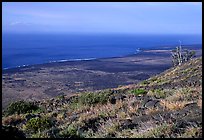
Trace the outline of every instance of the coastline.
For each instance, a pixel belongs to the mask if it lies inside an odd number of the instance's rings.
[[[61,65],[61,63],[70,62],[81,62],[85,61],[100,60],[110,59],[119,58],[123,58],[137,55],[143,52],[150,52],[150,53],[152,52],[159,53],[157,52],[168,53],[170,49],[171,51],[175,46],[160,47],[158,46],[154,48],[148,48],[140,49],[142,50],[136,53],[128,54],[121,56],[108,57],[96,58],[89,58],[73,59],[65,59],[52,61],[38,64],[23,65],[19,66],[4,68],[2,68],[2,72],[4,73],[10,71],[16,71],[20,70],[24,68],[36,67],[40,67],[44,65],[46,66],[55,65],[56,63],[60,63]],[[199,50],[199,48],[195,48],[195,46],[201,46],[202,48],[202,44],[194,44],[190,45],[184,45],[184,47],[188,47],[189,48],[193,47],[193,49]]]
[[[43,99],[52,98],[61,95],[67,95],[76,94],[80,92],[86,92],[99,90],[111,88],[116,88],[119,86],[124,85],[135,84],[152,76],[160,73],[168,69],[172,66],[171,61],[171,54],[169,50],[169,52],[144,50],[141,53],[128,55],[119,57],[103,58],[90,60],[58,62],[49,63],[43,64],[33,65],[17,68],[4,70],[2,73],[2,108],[5,108],[10,102],[18,100],[39,100]],[[202,56],[202,49],[198,49],[199,52]]]

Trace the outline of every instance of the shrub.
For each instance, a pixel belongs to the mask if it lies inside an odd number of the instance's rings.
[[[27,122],[25,126],[27,130],[31,130],[35,132],[39,130],[43,130],[47,128],[50,128],[51,126],[51,121],[47,118],[40,118],[36,117],[38,118],[32,118]]]
[[[152,90],[153,94],[151,94],[157,98],[165,98],[167,96],[163,90],[161,89],[156,89]]]
[[[90,93],[84,93],[80,96],[79,101],[79,102],[83,104],[90,105],[99,103],[103,104],[107,102],[110,96],[110,93],[94,93],[88,92]]]
[[[33,114],[36,114],[41,113],[45,111],[45,109],[43,108],[38,107],[38,109],[34,110],[31,111],[32,115]],[[30,111],[28,112],[29,114],[30,112]]]
[[[171,137],[171,133],[172,131],[173,125],[165,123],[155,128],[151,129],[150,130],[145,132],[141,134],[134,134],[133,137],[136,138],[169,138]]]
[[[70,124],[67,128],[67,129],[61,132],[60,133],[60,137],[67,138],[80,138],[83,136],[81,135],[80,135],[76,126],[72,124]]]
[[[15,113],[19,114],[32,113],[30,112],[35,111],[39,109],[39,107],[30,102],[26,102],[21,100],[22,101],[18,101],[10,104],[5,112],[4,111],[5,115],[9,116],[7,115],[11,115]]]
[[[134,89],[130,91],[132,93],[136,95],[144,94],[148,92],[147,91],[143,89]]]

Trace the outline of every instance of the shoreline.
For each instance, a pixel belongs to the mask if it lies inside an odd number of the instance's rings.
[[[137,54],[142,52],[143,51],[131,54],[128,54],[121,56],[105,57],[99,58],[80,58],[82,59],[78,58],[79,59],[75,58],[77,59],[66,59],[56,60],[48,62],[36,64],[25,65],[17,66],[13,67],[3,68],[3,71],[5,71],[13,69],[18,69],[27,67],[31,67],[41,65],[45,65],[57,63],[72,62],[77,62],[90,61],[94,60],[109,59],[120,58],[127,57],[135,55],[137,55]]]
[[[175,47],[170,45],[171,46],[163,47],[162,48],[158,46],[154,48],[145,48],[141,49],[141,51],[136,53],[128,54],[121,56],[106,57],[98,58],[90,58],[74,59],[65,59],[57,60],[49,62],[42,63],[38,64],[31,64],[12,67],[4,68],[2,68],[2,73],[4,73],[8,71],[15,71],[15,70],[17,71],[23,68],[38,67],[44,65],[53,65],[51,64],[55,65],[57,63],[75,62],[79,62],[88,61],[97,60],[95,61],[99,60],[108,59],[123,58],[137,55],[143,52],[156,52],[160,51],[164,53],[170,51],[168,50],[172,50],[172,47]],[[182,45],[185,47],[190,47],[201,46],[202,48],[202,44],[193,44],[191,45]],[[200,48],[196,48],[196,50],[198,49]]]
[[[128,55],[121,57],[104,58],[84,61],[77,61],[55,62],[51,63],[34,65],[30,66],[11,69],[4,70],[2,73],[2,107],[4,108],[11,102],[18,100],[36,100],[47,99],[55,97],[61,95],[70,95],[79,93],[84,92],[88,92],[119,87],[120,86],[135,84],[150,77],[160,73],[172,67],[171,58],[171,53],[167,52],[159,51],[158,52],[154,51],[144,51],[140,53]],[[198,55],[202,56],[202,49],[200,49]]]

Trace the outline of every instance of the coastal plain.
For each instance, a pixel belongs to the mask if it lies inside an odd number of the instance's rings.
[[[152,76],[160,73],[171,67],[172,67],[171,58],[171,50],[168,49],[164,50],[157,49],[152,50],[144,50],[138,54],[130,55],[122,57],[103,58],[99,59],[82,61],[71,61],[50,63],[34,65],[11,69],[3,70],[2,77],[2,109],[6,108],[8,104],[14,101],[21,100],[34,100],[49,99],[57,96],[64,95],[71,95],[83,92],[93,91],[106,89],[111,88],[116,88],[125,85],[135,84]],[[196,49],[196,56],[202,56],[202,49]]]

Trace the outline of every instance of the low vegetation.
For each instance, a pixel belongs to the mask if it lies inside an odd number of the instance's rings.
[[[139,95],[147,93],[148,92],[143,89],[134,89],[130,91],[131,93],[135,95]]]
[[[18,134],[18,131],[22,132],[20,137],[35,138],[101,138],[99,137],[108,138],[191,138],[202,138],[202,79],[202,58],[198,58],[170,69],[135,85],[121,87],[114,89],[83,93],[82,93],[68,97],[63,95],[49,100],[46,100],[30,102],[21,101],[12,103],[4,112],[6,114],[2,118],[3,129],[8,129],[8,126],[12,127],[11,131],[14,136]],[[13,131],[15,128],[15,134]]]
[[[30,130],[35,132],[44,130],[51,127],[51,121],[47,118],[43,118],[45,117],[41,118],[37,117],[38,118],[32,118],[28,121],[27,122],[25,126],[26,131],[27,130]]]
[[[106,103],[108,100],[110,96],[110,93],[107,92],[103,93],[95,93],[87,92],[89,93],[85,93],[81,94],[81,95],[78,100],[79,100],[79,103],[86,105],[90,105],[99,103],[102,104]]]
[[[20,101],[16,101],[18,102],[11,103],[8,107],[6,111],[3,113],[8,116],[8,115],[17,114],[22,114],[29,113],[33,111],[35,111],[39,109],[39,107],[30,102]]]

